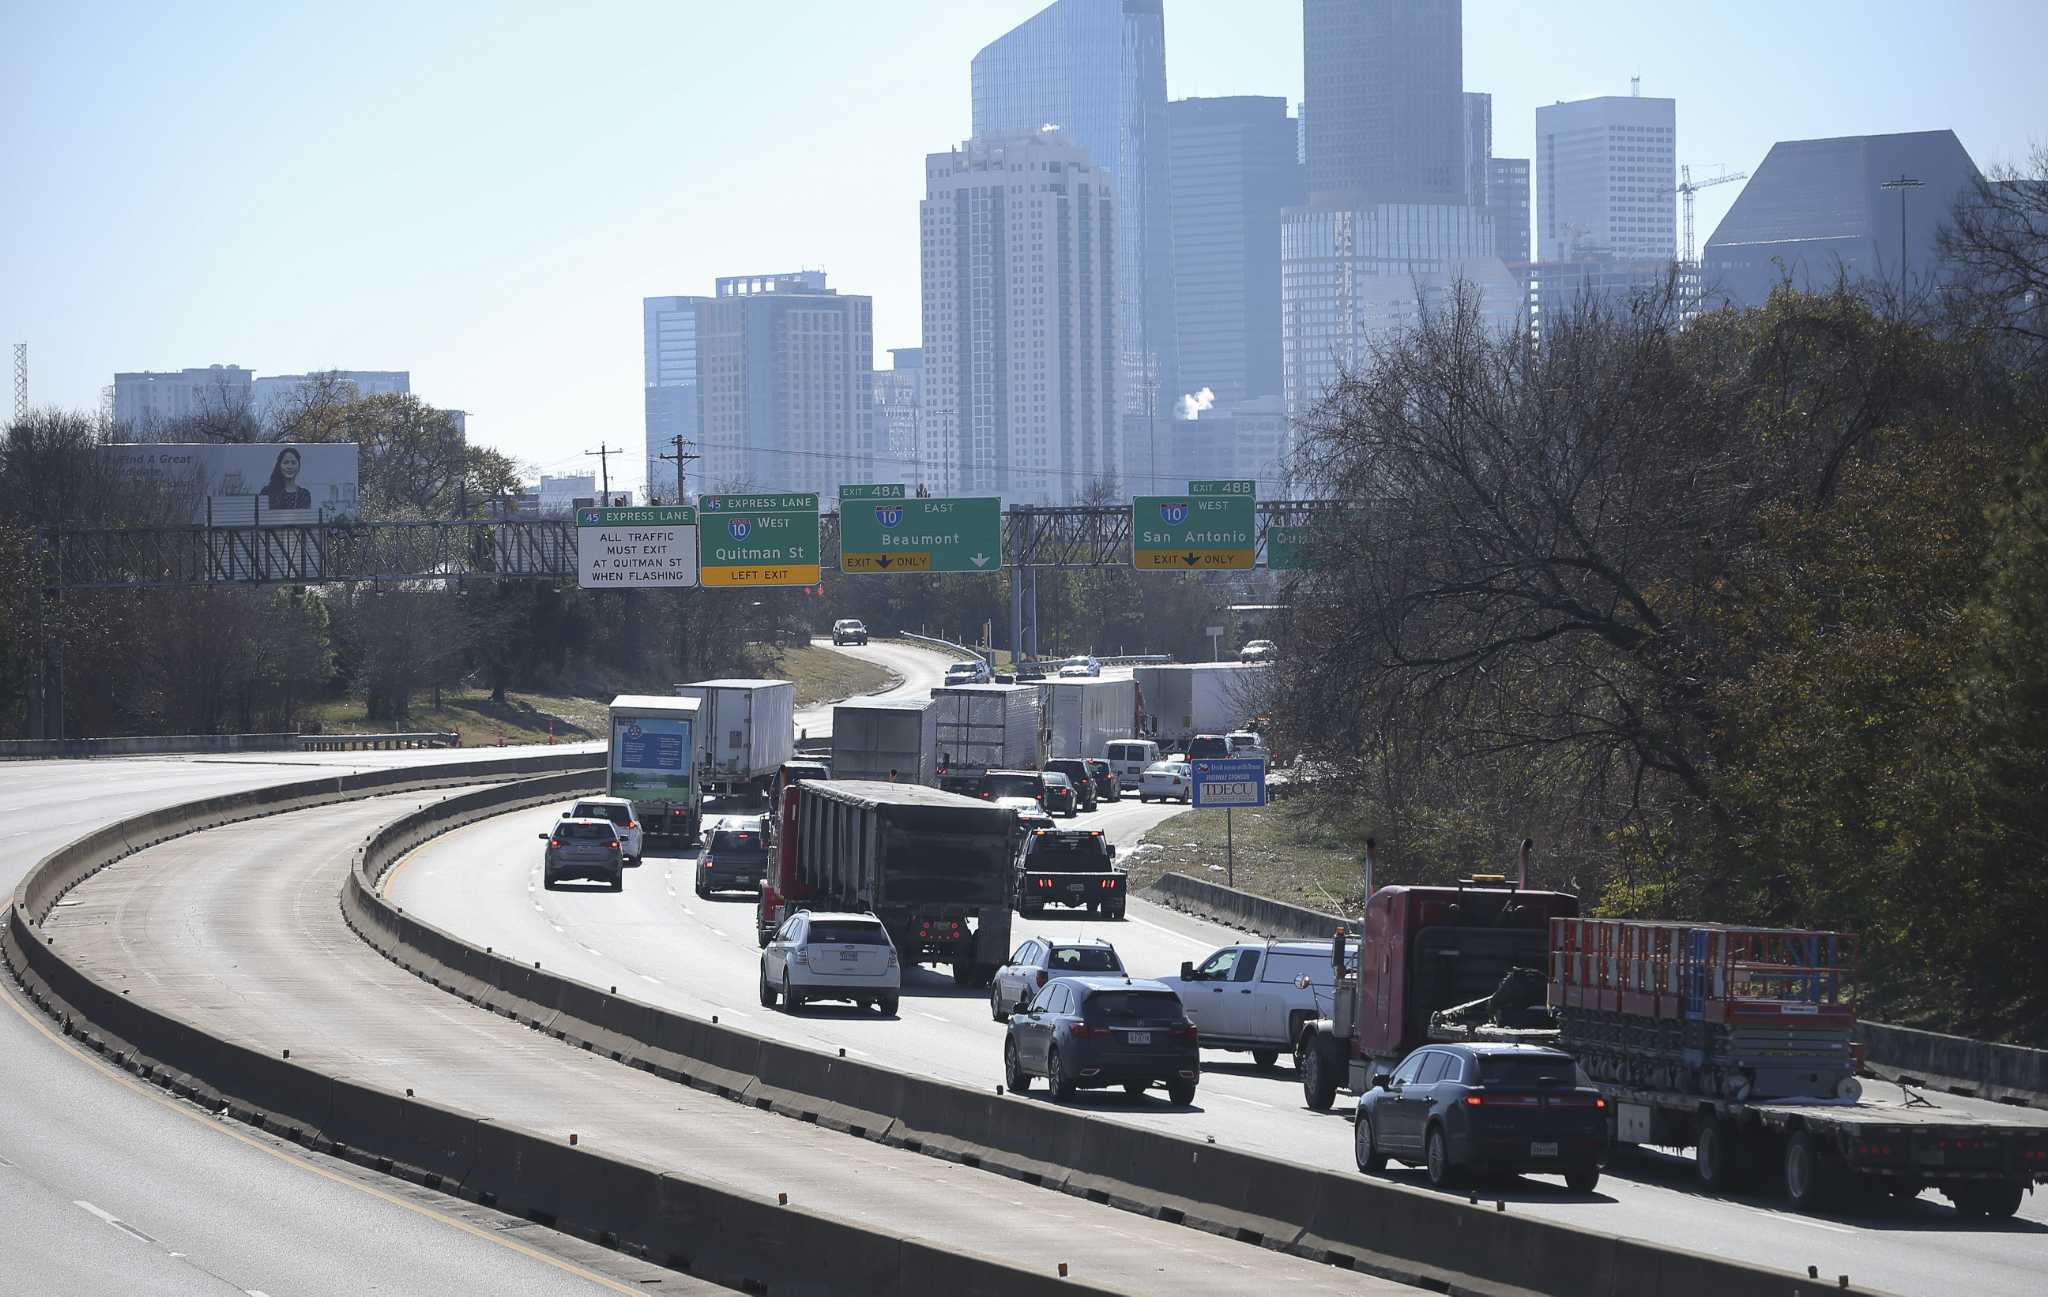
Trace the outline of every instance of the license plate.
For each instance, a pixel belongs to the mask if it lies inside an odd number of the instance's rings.
[[[1085,891],[1085,885],[1077,883],[1067,885],[1067,890],[1073,893],[1079,894]]]
[[[1133,1031],[1128,1033],[1128,1043],[1135,1045],[1146,1045],[1150,1043],[1151,1035],[1150,1031]]]
[[[1530,1156],[1538,1158],[1554,1158],[1558,1156],[1558,1143],[1553,1142],[1532,1142],[1530,1146]]]
[[[839,952],[840,961],[845,962],[850,962],[855,961],[858,957],[858,952],[850,950],[843,950]]]

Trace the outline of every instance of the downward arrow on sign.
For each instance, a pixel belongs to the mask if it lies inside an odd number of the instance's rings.
[[[985,566],[990,558],[984,554],[977,553],[976,555],[971,556],[971,560],[976,567],[980,568]]]
[[[878,566],[886,570],[891,565],[892,561],[887,555],[879,557],[876,561]]]
[[[1183,559],[1186,564],[1191,567],[1195,566],[1199,561],[1199,556],[1191,552],[1184,555]]]

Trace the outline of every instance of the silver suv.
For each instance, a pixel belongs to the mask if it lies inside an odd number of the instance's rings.
[[[854,644],[865,646],[868,642],[868,632],[863,622],[857,619],[842,619],[835,621],[832,630],[833,642],[835,646]]]
[[[543,867],[543,885],[550,890],[565,879],[589,879],[608,883],[611,891],[622,891],[624,865],[622,845],[617,829],[609,819],[563,817],[552,830],[538,835],[546,843]]]

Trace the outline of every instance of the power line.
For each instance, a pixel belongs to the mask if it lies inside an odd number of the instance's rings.
[[[601,441],[599,449],[585,452],[585,457],[599,457],[601,466],[601,495],[605,504],[609,504],[610,500],[608,472],[608,458],[611,453],[625,453],[625,448],[610,448],[606,442]]]
[[[657,458],[676,463],[677,483],[676,505],[681,506],[687,498],[685,474],[687,463],[701,458],[700,454],[686,453],[687,439],[679,433],[670,439],[676,450],[673,454],[661,454]],[[648,487],[650,498],[654,490],[653,484],[650,480]]]

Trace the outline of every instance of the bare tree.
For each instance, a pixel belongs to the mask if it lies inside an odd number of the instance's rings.
[[[1955,267],[1957,289],[1980,316],[2023,344],[2035,358],[2048,344],[2048,146],[2035,146],[2026,168],[1998,167],[1958,200],[1951,221],[1940,234],[1943,256]]]

